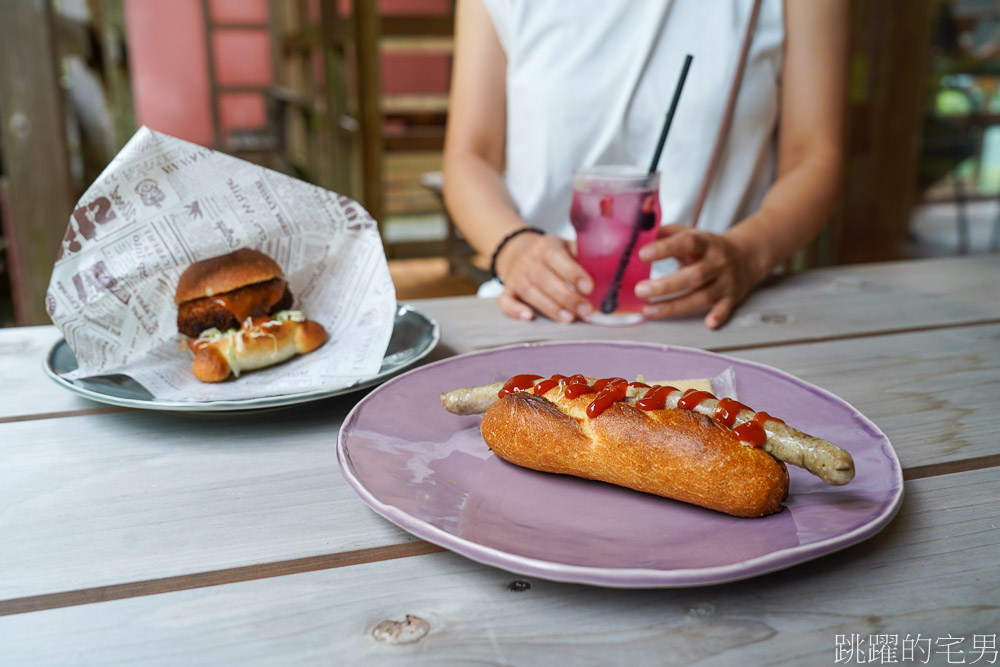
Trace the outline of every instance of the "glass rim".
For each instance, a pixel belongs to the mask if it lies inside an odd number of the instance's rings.
[[[597,165],[589,167],[580,168],[573,171],[572,180],[574,186],[581,185],[589,185],[596,181],[607,184],[613,187],[631,186],[643,189],[657,188],[660,174],[658,171],[650,172],[645,168],[638,165],[612,164],[614,165]]]

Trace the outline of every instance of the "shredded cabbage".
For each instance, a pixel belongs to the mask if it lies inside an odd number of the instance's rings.
[[[281,322],[292,321],[301,322],[306,319],[303,311],[297,310],[283,310],[271,315],[272,319]]]

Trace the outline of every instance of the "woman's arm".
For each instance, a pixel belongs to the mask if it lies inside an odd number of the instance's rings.
[[[505,236],[526,225],[516,212],[503,180],[506,133],[506,58],[488,13],[480,0],[458,0],[456,11],[455,52],[444,155],[444,198],[450,215],[469,243],[479,252],[490,256]],[[506,244],[497,258],[497,272],[506,287],[498,303],[506,314],[524,319],[532,319],[535,309],[553,319],[567,321],[590,312],[590,304],[568,284],[587,294],[591,288],[590,278],[575,261],[566,242],[553,236],[527,233],[519,235]]]
[[[673,275],[637,284],[636,295],[645,298],[681,293],[678,297],[647,306],[646,315],[655,319],[709,307],[705,322],[710,329],[722,325],[754,286],[765,278],[769,272],[816,236],[833,212],[841,181],[844,96],[846,87],[849,4],[840,0],[785,0],[786,40],[781,83],[776,180],[768,190],[759,209],[720,236],[679,225],[661,227],[660,238],[640,250],[640,257],[648,261],[675,256],[683,266]]]

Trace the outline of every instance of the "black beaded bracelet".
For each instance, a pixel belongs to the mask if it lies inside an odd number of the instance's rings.
[[[498,280],[502,285],[503,282],[496,272],[496,264],[499,253],[507,243],[517,236],[523,233],[532,233],[546,235],[545,231],[537,227],[522,227],[508,234],[501,240],[492,254],[490,266],[490,274],[492,278]]]

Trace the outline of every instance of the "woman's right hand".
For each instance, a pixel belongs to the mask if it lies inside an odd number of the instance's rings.
[[[535,310],[554,321],[571,322],[592,312],[594,307],[580,294],[589,294],[593,288],[593,281],[573,257],[570,243],[551,235],[527,233],[516,236],[504,245],[496,259],[496,271],[504,286],[504,291],[498,299],[498,304],[503,312],[510,317],[527,320],[533,319]]]

